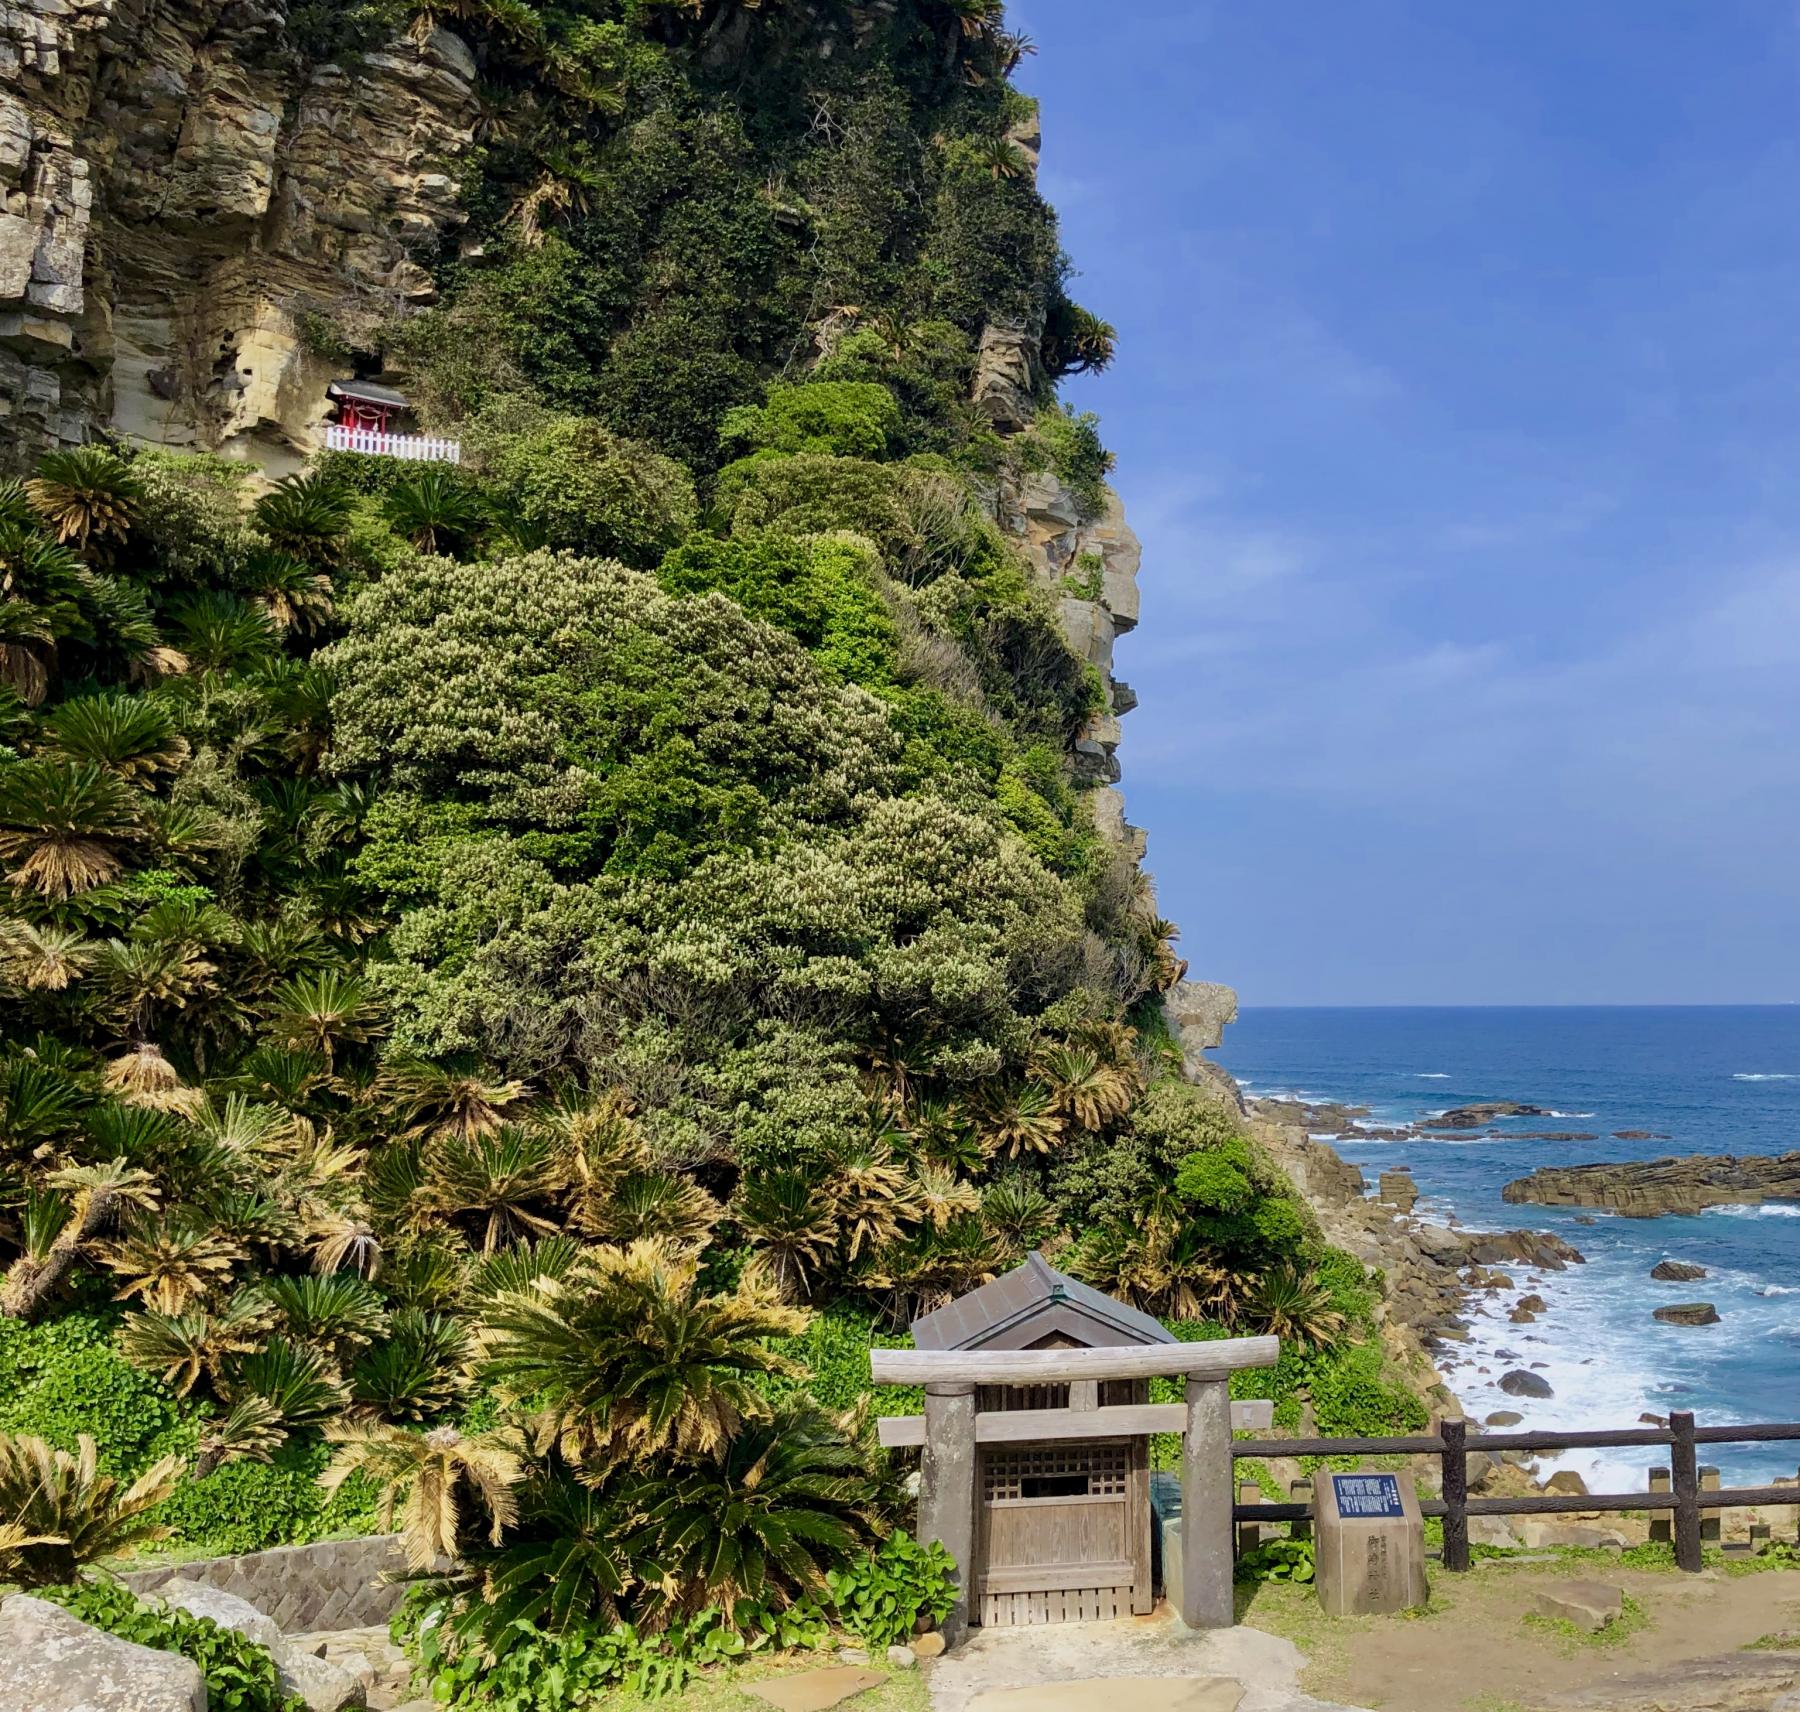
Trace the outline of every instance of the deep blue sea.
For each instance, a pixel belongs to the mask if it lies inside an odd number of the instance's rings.
[[[1674,1153],[1771,1154],[1800,1149],[1800,1005],[1748,1007],[1444,1008],[1246,1008],[1215,1056],[1253,1096],[1293,1095],[1371,1107],[1371,1123],[1414,1120],[1478,1100],[1514,1100],[1551,1108],[1557,1117],[1509,1120],[1493,1129],[1593,1132],[1593,1143],[1420,1140],[1334,1144],[1370,1177],[1384,1166],[1410,1165],[1423,1197],[1420,1214],[1474,1226],[1554,1229],[1587,1255],[1588,1265],[1540,1275],[1549,1310],[1535,1326],[1511,1326],[1502,1307],[1475,1320],[1465,1359],[1445,1374],[1472,1416],[1513,1407],[1534,1427],[1635,1426],[1639,1414],[1689,1407],[1703,1423],[1800,1420],[1800,1203],[1719,1209],[1698,1217],[1634,1220],[1600,1214],[1593,1225],[1577,1225],[1574,1211],[1503,1204],[1501,1186],[1540,1165],[1657,1157]],[[1795,1474],[1797,1450],[1777,1447],[1716,1454],[1729,1483]],[[1555,1399],[1523,1403],[1499,1393],[1494,1383],[1509,1368],[1540,1363]],[[1660,1302],[1715,1302],[1723,1322],[1711,1328],[1668,1327],[1650,1318]],[[1633,1452],[1569,1457],[1568,1464],[1636,1488],[1644,1476]],[[1664,1256],[1696,1261],[1712,1271],[1703,1283],[1654,1283],[1648,1272]],[[1613,1130],[1661,1131],[1669,1140],[1618,1142]]]

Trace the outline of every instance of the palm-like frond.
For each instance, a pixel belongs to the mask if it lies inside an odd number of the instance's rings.
[[[855,1450],[830,1420],[813,1410],[785,1410],[766,1420],[747,1424],[669,1486],[644,1514],[666,1577],[664,1597],[684,1613],[716,1601],[730,1614],[741,1597],[789,1599],[822,1587],[825,1571],[871,1537],[875,1487]]]
[[[1286,1265],[1268,1271],[1249,1291],[1240,1316],[1257,1331],[1311,1348],[1328,1344],[1345,1330],[1347,1321],[1316,1274]]]
[[[104,447],[85,446],[44,455],[38,462],[36,477],[23,485],[31,504],[60,540],[84,550],[94,541],[124,540],[140,516],[143,485],[124,458]]]
[[[93,968],[96,948],[79,930],[48,923],[38,924],[16,918],[0,917],[0,979],[25,992],[62,992]]]
[[[136,794],[118,775],[98,765],[52,757],[38,757],[0,765],[0,861],[14,864],[5,875],[12,884],[58,901],[111,882],[124,871],[126,849],[143,836]]]
[[[387,1318],[375,1290],[352,1272],[271,1277],[260,1288],[286,1335],[298,1344],[326,1353],[334,1362],[341,1362],[382,1335]]]
[[[350,1401],[347,1388],[323,1355],[277,1336],[232,1361],[220,1380],[228,1401],[234,1403],[247,1395],[266,1399],[287,1426],[313,1425],[341,1413]]]
[[[92,763],[148,788],[159,775],[178,771],[187,758],[190,745],[176,733],[173,715],[155,700],[143,695],[97,694],[64,702],[44,718],[43,747],[72,761]]]
[[[765,1409],[754,1378],[798,1372],[794,1364],[767,1346],[767,1338],[798,1334],[808,1317],[749,1290],[703,1296],[697,1293],[695,1260],[660,1243],[638,1242],[628,1248],[593,1250],[563,1281],[501,1298],[486,1314],[482,1337],[487,1369],[509,1395],[547,1400],[550,1423],[569,1459],[599,1472],[622,1457],[707,1454]]]
[[[1012,1159],[1028,1154],[1047,1154],[1058,1148],[1063,1138],[1063,1124],[1052,1092],[1033,1080],[990,1084],[976,1109],[983,1141],[989,1152]]]
[[[179,1315],[201,1304],[228,1284],[233,1268],[245,1259],[244,1250],[201,1219],[189,1216],[136,1220],[121,1239],[108,1246],[102,1255],[103,1263],[123,1280],[114,1300],[139,1299],[146,1307],[168,1315]]]
[[[720,1217],[721,1208],[704,1189],[676,1172],[641,1170],[625,1174],[600,1203],[589,1206],[583,1219],[583,1229],[606,1241],[624,1242],[658,1237],[674,1244],[703,1243]]]
[[[866,1249],[875,1250],[899,1239],[904,1225],[921,1216],[906,1170],[897,1163],[885,1145],[855,1144],[841,1148],[831,1161],[825,1183],[825,1192],[835,1211],[846,1256],[854,1262]]]
[[[337,563],[351,523],[351,502],[349,496],[336,486],[316,476],[287,477],[257,501],[254,512],[255,525],[279,552],[312,564],[329,568]]]
[[[464,1435],[448,1427],[420,1434],[394,1426],[342,1423],[327,1429],[326,1437],[340,1447],[320,1483],[331,1492],[353,1473],[361,1473],[378,1488],[382,1526],[391,1530],[397,1515],[408,1563],[416,1570],[428,1570],[440,1559],[455,1559],[462,1543],[461,1489],[470,1488],[488,1515],[487,1539],[496,1546],[517,1515],[513,1490],[524,1472],[517,1441],[507,1434]]]
[[[353,1399],[388,1420],[419,1423],[450,1409],[469,1388],[466,1369],[472,1357],[472,1343],[466,1328],[453,1316],[404,1310],[394,1315],[384,1338],[357,1358],[350,1375]]]
[[[32,1435],[0,1434],[0,1512],[25,1538],[0,1549],[0,1576],[28,1588],[73,1581],[81,1567],[167,1533],[151,1521],[149,1513],[172,1493],[183,1465],[179,1456],[164,1457],[123,1490],[115,1478],[99,1473],[96,1440],[81,1433],[73,1456]]]
[[[819,1272],[837,1243],[837,1222],[833,1205],[818,1181],[807,1173],[792,1170],[745,1175],[730,1208],[733,1216],[758,1255],[765,1257],[781,1295],[790,1300],[810,1294],[811,1278]]]
[[[560,1179],[553,1143],[548,1136],[509,1125],[490,1135],[443,1139],[431,1149],[414,1201],[420,1208],[445,1219],[473,1223],[484,1254],[534,1236],[554,1234],[558,1226],[548,1209]]]

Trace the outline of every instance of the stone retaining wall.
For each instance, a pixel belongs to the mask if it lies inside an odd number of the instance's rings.
[[[121,1579],[138,1594],[148,1594],[175,1577],[196,1581],[240,1597],[264,1612],[287,1634],[371,1626],[385,1623],[399,1605],[405,1588],[381,1577],[404,1569],[404,1559],[395,1536],[376,1536],[273,1549],[245,1555],[213,1558],[126,1574]]]

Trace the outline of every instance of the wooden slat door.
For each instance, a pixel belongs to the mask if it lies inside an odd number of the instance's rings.
[[[1132,1440],[1121,1439],[989,1446],[982,1451],[977,1588],[982,1622],[992,1625],[1096,1619],[1127,1615],[1132,1609],[1139,1557]]]

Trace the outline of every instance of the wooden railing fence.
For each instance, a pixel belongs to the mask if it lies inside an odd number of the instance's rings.
[[[1676,1566],[1691,1573],[1701,1570],[1705,1512],[1741,1507],[1784,1506],[1800,1508],[1800,1486],[1719,1488],[1716,1470],[1699,1468],[1697,1452],[1701,1445],[1800,1441],[1800,1423],[1697,1427],[1691,1411],[1670,1415],[1668,1427],[1586,1432],[1470,1432],[1463,1420],[1445,1420],[1436,1434],[1385,1438],[1235,1439],[1232,1444],[1232,1459],[1397,1455],[1431,1457],[1440,1462],[1442,1497],[1421,1502],[1422,1513],[1444,1518],[1443,1568],[1460,1573],[1470,1568],[1468,1517],[1620,1512],[1672,1513]],[[1668,1488],[1659,1490],[1654,1470],[1651,1490],[1637,1493],[1569,1494],[1482,1498],[1469,1496],[1467,1457],[1473,1452],[1556,1451],[1636,1447],[1669,1450]],[[1239,1503],[1233,1509],[1235,1523],[1306,1522],[1312,1517],[1309,1503]]]

